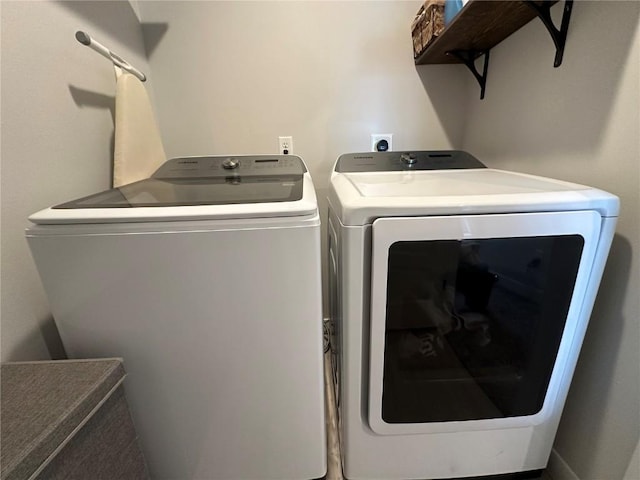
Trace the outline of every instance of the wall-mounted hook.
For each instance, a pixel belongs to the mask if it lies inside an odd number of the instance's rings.
[[[116,66],[123,70],[132,74],[143,82],[146,81],[146,76],[139,70],[98,42],[93,39],[85,32],[81,31],[76,31],[75,38],[81,43],[89,47],[111,61]]]

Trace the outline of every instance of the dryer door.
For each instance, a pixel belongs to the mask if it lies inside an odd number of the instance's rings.
[[[372,226],[372,267],[369,405],[369,424],[377,434],[423,433],[515,427],[542,423],[552,413],[561,411],[588,319],[581,311],[600,232],[601,218],[596,211],[377,219]]]

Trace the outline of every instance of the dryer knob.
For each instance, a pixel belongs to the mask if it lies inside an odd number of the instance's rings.
[[[412,165],[416,163],[417,160],[415,155],[413,154],[401,154],[400,158],[403,163],[408,165]]]
[[[238,167],[239,166],[239,162],[237,159],[233,158],[226,158],[222,163],[223,168],[228,169],[234,169]]]

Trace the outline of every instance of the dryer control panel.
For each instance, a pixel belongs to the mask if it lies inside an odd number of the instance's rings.
[[[175,158],[167,161],[153,174],[152,178],[160,179],[177,178],[227,177],[236,175],[243,176],[266,176],[303,175],[307,170],[300,157],[293,155],[256,155],[240,156],[210,156]]]
[[[467,152],[461,151],[435,151],[397,152],[373,152],[344,154],[339,157],[335,167],[335,171],[344,173],[353,172],[361,172],[419,170],[467,169],[487,168],[484,164]]]

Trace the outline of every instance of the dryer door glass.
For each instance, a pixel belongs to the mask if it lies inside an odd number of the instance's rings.
[[[550,390],[557,396],[559,376],[565,372],[562,362],[573,339],[594,254],[599,218],[598,214],[580,212],[574,219],[569,215],[533,214],[430,218],[386,219],[373,227],[372,302],[370,396],[370,409],[384,425],[423,424],[458,421],[487,421],[492,419],[529,418],[542,412]],[[564,333],[568,331],[564,352],[560,355]],[[555,386],[551,389],[554,370],[559,365]]]
[[[583,246],[583,239],[580,235],[464,240],[402,241],[394,243],[389,250],[388,264],[382,417],[388,423],[409,423],[466,420],[531,415],[541,410],[565,324]]]

